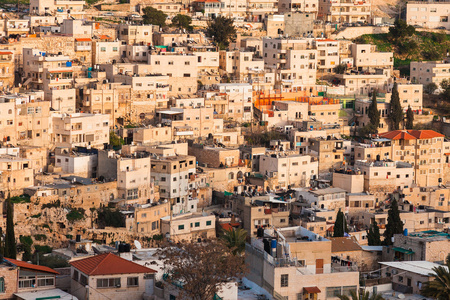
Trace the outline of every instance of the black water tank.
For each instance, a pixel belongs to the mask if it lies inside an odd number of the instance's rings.
[[[81,235],[76,235],[76,242],[81,242]]]
[[[125,244],[121,243],[122,244],[119,244],[118,248],[118,252],[121,253],[125,252]]]
[[[127,243],[128,244],[124,244],[124,252],[130,252],[131,250],[131,245]]]

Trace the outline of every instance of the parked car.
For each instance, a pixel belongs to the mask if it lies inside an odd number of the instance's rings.
[[[436,29],[444,30],[448,29],[446,27],[442,26],[438,27]]]
[[[110,12],[106,12],[101,15],[105,16],[114,16],[114,13]]]

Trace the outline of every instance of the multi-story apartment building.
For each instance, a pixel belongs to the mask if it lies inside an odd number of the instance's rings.
[[[409,25],[413,25],[419,26],[430,29],[442,28],[443,26],[446,30],[450,29],[449,15],[450,7],[450,3],[446,1],[436,1],[433,0],[429,1],[413,1],[407,2],[406,7],[406,21]]]
[[[0,180],[0,193],[3,198],[7,197],[9,191],[13,197],[14,196],[23,194],[23,189],[34,185],[34,170],[31,166],[31,160],[11,155],[0,155],[0,169],[1,173]]]
[[[191,54],[179,54],[167,52],[162,52],[158,54],[152,54],[148,56],[149,72],[159,74],[165,75],[170,77],[169,90],[169,95],[188,94],[195,94],[197,91],[198,67],[198,56]]]
[[[339,209],[344,211],[346,203],[346,191],[343,189],[335,187],[327,187],[329,188],[324,188],[313,190],[298,189],[296,192],[296,196],[299,201],[305,203],[309,204],[311,208],[323,209],[325,210],[338,212]]]
[[[109,133],[110,128],[109,123],[109,115],[78,113],[68,115],[60,114],[54,114],[52,118],[53,139],[52,140],[56,147],[72,147],[79,146],[84,147],[89,146],[98,148],[102,148],[104,145],[109,143]]]
[[[259,170],[261,174],[266,174],[267,176],[277,178],[279,187],[277,188],[285,189],[289,189],[289,187],[302,187],[309,186],[311,177],[318,174],[318,160],[308,155],[290,154],[281,152],[279,153],[269,153],[259,158]]]
[[[333,0],[329,1],[319,1],[319,8],[318,17],[326,21],[329,21],[333,23],[349,23],[362,22],[366,23],[370,22],[371,14],[371,1],[367,0],[355,2],[350,0]]]
[[[190,241],[194,242],[200,239],[208,239],[216,236],[215,225],[215,216],[204,213],[203,214],[197,213],[188,213],[186,214],[181,214],[177,216],[168,216],[161,218],[161,231],[163,235],[169,234],[172,241],[177,242],[184,241]]]
[[[136,207],[134,211],[134,221],[131,229],[137,233],[143,233],[147,235],[152,236],[161,234],[161,219],[165,217],[170,215],[171,211],[170,202],[161,202],[159,203],[155,203],[147,204]]]
[[[72,0],[68,1],[54,0],[31,0],[30,3],[30,13],[38,15],[47,15],[45,14],[56,15],[71,16],[80,19],[84,15],[83,8],[86,1],[80,0]]]
[[[14,51],[10,50],[0,50],[0,89],[4,90],[8,90],[14,86],[15,78],[14,72],[15,68]]]
[[[219,93],[224,93],[227,95],[228,103],[228,110],[227,115],[232,118],[236,121],[241,122],[250,122],[253,117],[253,109],[252,96],[253,94],[252,85],[243,83],[241,84],[227,83],[223,83],[218,85]]]
[[[248,278],[274,295],[290,300],[297,299],[315,299],[319,300],[334,299],[341,295],[350,295],[350,291],[357,292],[359,284],[359,274],[356,262],[347,261],[346,267],[332,260],[332,241],[299,226],[295,227],[266,229],[264,233],[264,238],[252,239],[252,244],[246,246],[246,261],[250,268]]]
[[[366,44],[352,44],[350,47],[351,54],[353,58],[354,66],[360,70],[372,70],[376,68],[385,68],[392,69],[394,64],[393,53],[391,52],[376,52],[376,45]]]
[[[418,113],[421,113],[423,108],[423,84],[398,84],[398,91],[401,105],[405,113],[410,105],[412,110]],[[388,98],[390,103],[390,97],[392,93],[387,94]]]
[[[129,45],[139,44],[146,45],[151,45],[153,41],[152,33],[157,27],[153,25],[133,25],[125,23],[121,23],[118,28],[119,36],[119,40],[124,41]]]
[[[219,55],[220,63],[220,69],[224,71],[227,75],[231,77],[231,80],[234,80],[238,82],[249,82],[253,78],[259,78],[264,71],[264,62],[261,58],[257,57],[254,52],[248,51],[243,51],[237,50],[231,51],[221,50]]]
[[[443,172],[445,160],[444,155],[444,135],[431,130],[397,130],[381,134],[380,137],[390,140],[388,141],[373,141],[369,144],[361,144],[355,147],[355,160],[364,160],[371,161],[385,159],[389,159],[393,161],[400,161],[410,163],[414,169],[414,183],[420,186],[436,186],[443,181]]]
[[[363,128],[370,123],[369,108],[371,104],[372,100],[370,99],[357,99],[355,102],[355,114],[356,120],[355,125],[359,128]],[[389,127],[391,123],[388,117],[389,117],[390,107],[390,103],[383,101],[377,99],[377,107],[380,114],[380,122],[378,128],[378,133],[383,133],[389,131]]]
[[[420,205],[446,211],[450,211],[450,201],[447,199],[450,199],[450,188],[443,186],[412,187],[406,188],[401,191],[401,194],[405,196],[403,199],[414,205],[418,206]]]
[[[281,0],[278,5],[278,12],[280,13],[293,12],[300,12],[311,13],[316,15],[319,10],[319,0],[308,0],[304,1],[298,0]]]
[[[317,71],[321,73],[331,73],[335,67],[339,64],[339,42],[335,40],[327,39],[317,39],[312,42],[314,46],[317,51]]]
[[[267,16],[278,12],[278,8],[279,2],[275,0],[248,0],[247,5],[247,16],[248,14],[250,20],[256,22],[262,22]]]
[[[280,89],[304,88],[314,86],[316,82],[317,50],[311,48],[308,40],[304,39],[299,40],[279,38],[274,39],[268,38],[263,38],[263,55],[265,69],[268,69],[275,73],[275,88]]]
[[[160,189],[160,198],[163,200],[167,200],[171,203],[173,213],[178,214],[178,213],[195,212],[198,200],[190,197],[189,183],[192,175],[196,174],[196,158],[188,155],[174,155],[159,156],[157,155],[152,159],[151,168],[152,179]]]
[[[392,193],[395,191],[401,191],[402,189],[411,187],[414,181],[414,170],[411,164],[404,162],[397,162],[384,160],[367,162],[369,161],[356,160],[355,164],[355,168],[361,171],[364,177],[364,190],[371,193],[381,197]]]
[[[325,137],[315,137],[309,139],[309,148],[310,154],[315,156],[318,158],[319,166],[319,172],[329,172],[333,168],[339,167],[342,163],[344,159],[344,151],[343,140],[330,136]]]
[[[430,61],[418,62],[412,61],[410,65],[410,72],[411,82],[426,85],[431,83],[435,83],[439,87],[441,82],[445,79],[448,80],[450,72],[450,65],[448,61]]]
[[[356,72],[358,73],[351,72],[347,72],[343,74],[337,74],[335,75],[338,80],[340,84],[344,86],[344,91],[345,95],[366,95],[375,89],[379,90],[387,90],[389,86],[393,83],[393,79],[391,77],[392,73],[390,69],[376,69],[372,72]]]
[[[37,49],[25,48],[23,50],[23,68],[25,80],[24,86],[30,85],[31,88],[44,91],[46,99],[52,98],[52,90],[69,90],[73,88],[73,69],[71,59],[69,56],[60,54],[53,54],[41,51]],[[65,107],[55,107],[55,109],[64,111]],[[73,105],[76,99],[72,99]]]

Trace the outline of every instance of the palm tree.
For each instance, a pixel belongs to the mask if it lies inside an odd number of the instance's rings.
[[[446,262],[445,266],[439,266],[432,269],[434,273],[432,273],[429,275],[435,277],[433,281],[425,282],[421,292],[423,296],[434,298],[438,300],[450,300],[450,254],[446,257]]]
[[[235,255],[243,253],[245,250],[245,245],[246,241],[247,233],[244,229],[238,228],[240,229],[236,229],[232,228],[233,229],[226,230],[222,236],[221,237],[222,239],[228,247],[228,248],[232,249],[232,253]]]
[[[350,291],[351,298],[345,295],[341,295],[337,297],[341,300],[384,300],[384,298],[379,294],[375,294],[375,293],[370,296],[370,293],[368,292],[363,293],[358,295],[356,291],[352,290],[353,291]]]

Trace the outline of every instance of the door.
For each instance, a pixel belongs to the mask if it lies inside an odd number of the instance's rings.
[[[324,264],[323,259],[316,259],[316,274],[322,274],[323,272],[323,268]]]

